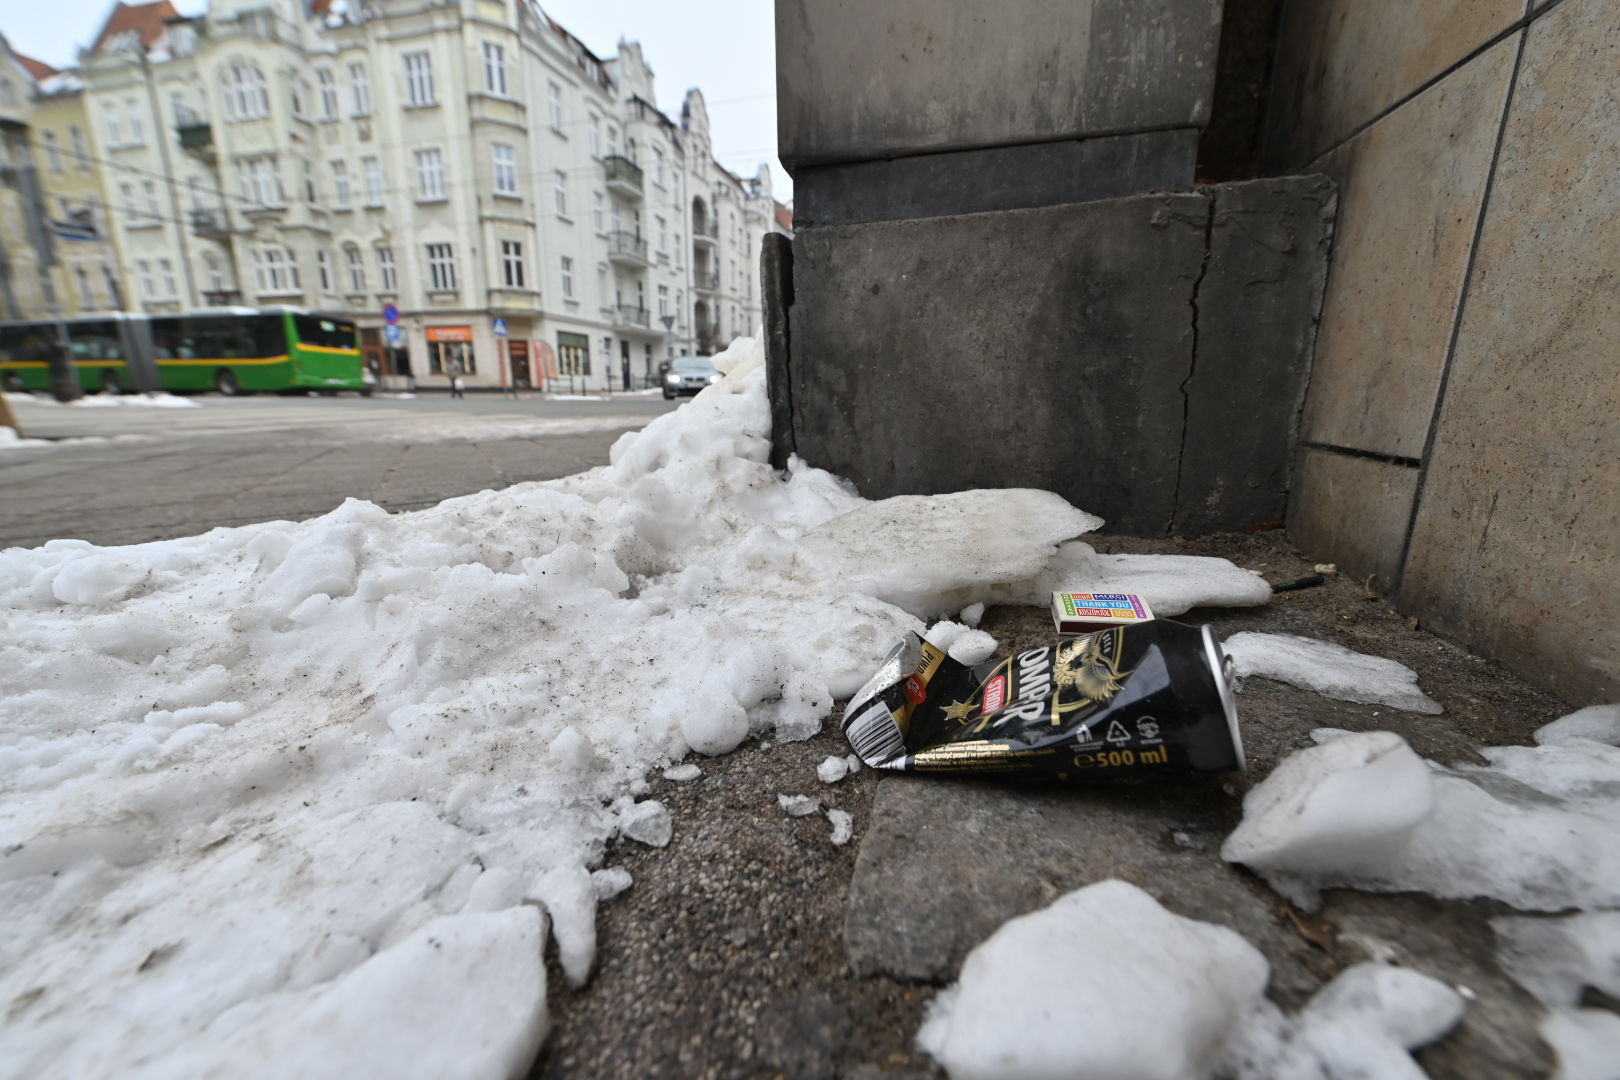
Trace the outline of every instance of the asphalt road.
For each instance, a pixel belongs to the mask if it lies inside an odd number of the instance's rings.
[[[0,445],[0,547],[36,546],[56,538],[78,538],[101,544],[124,544],[193,535],[215,528],[272,520],[302,520],[328,512],[352,495],[392,510],[419,509],[451,497],[521,482],[556,478],[608,463],[610,447],[619,436],[676,407],[659,396],[621,395],[595,400],[557,400],[531,395],[516,400],[483,394],[456,401],[440,395],[413,399],[371,398],[191,397],[192,407],[63,405],[8,394],[24,435],[45,445]]]

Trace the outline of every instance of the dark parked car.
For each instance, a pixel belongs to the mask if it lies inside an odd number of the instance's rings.
[[[679,395],[694,395],[722,377],[706,356],[680,356],[673,359],[663,377],[663,395],[666,400],[674,398]]]

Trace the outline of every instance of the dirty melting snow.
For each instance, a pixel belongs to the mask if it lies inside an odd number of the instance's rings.
[[[628,873],[601,864],[613,838],[665,845],[675,826],[641,779],[692,752],[723,754],[751,733],[801,740],[818,731],[834,700],[855,690],[894,640],[932,618],[1012,595],[1036,596],[1063,567],[1054,552],[1098,522],[1046,492],[1000,491],[868,503],[831,475],[795,462],[786,477],[770,469],[762,348],[745,338],[715,362],[730,376],[686,406],[618,440],[609,466],[566,479],[454,499],[428,511],[396,515],[356,500],[317,520],[218,530],[194,538],[112,549],[71,540],[0,554],[0,890],[0,1076],[362,1075],[498,1078],[525,1068],[545,1027],[540,941],[550,932],[570,983],[587,979],[595,951],[595,904],[630,885]],[[1204,559],[1182,593],[1202,593],[1234,567]],[[849,821],[830,815],[836,844],[849,836]]]

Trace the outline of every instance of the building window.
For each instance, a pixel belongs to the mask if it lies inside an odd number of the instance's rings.
[[[109,298],[109,308],[115,310],[122,308],[123,304],[122,292],[117,278],[112,268],[104,264],[102,271]]]
[[[76,167],[82,171],[90,171],[90,158],[87,140],[82,129],[77,126],[71,126],[69,131]]]
[[[323,119],[334,120],[339,119],[339,98],[335,78],[335,73],[330,69],[321,69],[317,74]]]
[[[61,174],[65,171],[61,151],[56,133],[52,131],[44,131],[43,136],[50,172]]]
[[[561,133],[563,121],[562,114],[562,100],[560,86],[551,82],[548,86],[548,100],[550,125],[553,131]]]
[[[669,287],[661,284],[658,288],[658,313],[660,317],[668,316],[669,312],[668,308],[669,304]]]
[[[605,232],[604,206],[604,195],[600,192],[593,192],[593,221],[596,232],[600,234]]]
[[[653,177],[654,183],[660,186],[664,185],[664,157],[661,149],[655,147],[652,151],[653,157]]]
[[[354,294],[364,294],[366,290],[365,272],[362,252],[357,248],[351,247],[346,250],[346,259],[350,282],[350,292]]]
[[[501,251],[503,278],[505,286],[513,288],[525,288],[525,277],[521,243],[516,241],[501,240]]]
[[[272,247],[253,251],[253,259],[257,288],[260,293],[279,293],[294,292],[300,290],[300,281],[294,254],[290,249]]]
[[[157,190],[156,182],[148,180],[143,182],[143,188],[146,210],[148,218],[155,222],[161,217],[161,210]]]
[[[108,145],[112,147],[121,146],[123,139],[122,134],[121,117],[116,106],[110,105],[106,107],[106,126],[108,134]]]
[[[452,245],[448,244],[428,244],[426,248],[430,286],[430,291],[439,292],[451,292],[456,290],[456,279]]]
[[[302,164],[305,200],[312,205],[318,204],[318,195],[315,178],[313,163],[305,159]]]
[[[317,252],[317,266],[320,288],[322,292],[333,292],[333,286],[332,269],[328,251],[322,250]]]
[[[129,117],[130,144],[139,145],[144,144],[144,130],[138,106],[134,98],[125,98],[125,104]]]
[[[655,217],[656,227],[657,247],[660,252],[667,251],[666,241],[667,237],[665,219],[661,217]]]
[[[264,76],[258,67],[250,64],[239,64],[228,67],[221,75],[225,116],[228,121],[237,122],[268,117],[270,112],[268,90]]]
[[[76,267],[74,271],[78,290],[81,300],[81,307],[85,309],[93,309],[95,305],[95,300],[89,276],[83,268]]]
[[[518,192],[517,170],[515,150],[510,145],[494,144],[492,148],[493,152],[495,190],[496,194],[516,196]]]
[[[127,221],[130,225],[140,223],[141,215],[136,199],[133,184],[127,183],[120,183],[120,191],[122,195]]]
[[[308,84],[301,81],[294,81],[290,89],[292,109],[295,116],[302,117],[307,113],[307,100],[309,96],[309,89]]]
[[[372,157],[362,159],[367,205],[372,206],[381,206],[383,202],[383,178],[379,159]]]
[[[225,279],[222,265],[218,257],[212,251],[204,254],[205,265],[209,276],[210,291],[216,294],[225,292]]]
[[[503,46],[486,40],[482,45],[483,65],[485,89],[492,94],[505,97],[508,93],[507,69]]]
[[[406,73],[408,106],[423,107],[435,104],[433,79],[430,54],[426,52],[419,52],[404,55],[403,59]]]
[[[592,112],[589,116],[589,143],[591,156],[598,159],[601,155],[601,140],[600,117]]]
[[[590,376],[589,338],[585,335],[565,332],[558,332],[558,370],[560,375],[581,376]]]
[[[352,196],[350,183],[345,160],[334,160],[330,164],[334,185],[335,196],[337,204],[340,208],[350,207]]]
[[[391,248],[378,248],[377,255],[380,270],[382,289],[384,293],[391,294],[397,293],[397,283],[396,266],[393,253]]]
[[[618,136],[617,128],[610,123],[607,127],[608,153],[609,156],[617,156],[618,152],[617,146]]]
[[[416,151],[416,158],[419,186],[419,198],[423,200],[436,200],[445,198],[445,172],[441,152],[437,149]]]
[[[559,216],[567,217],[568,211],[567,186],[567,174],[560,170],[555,172],[555,193],[556,211]]]
[[[265,206],[280,205],[285,202],[277,161],[272,157],[241,158],[238,162],[239,188],[242,198],[250,204]]]
[[[156,299],[156,283],[150,262],[143,260],[138,260],[136,264],[137,272],[141,284],[143,296],[148,299]]]
[[[352,115],[358,117],[369,116],[371,108],[368,73],[363,64],[351,64],[349,69],[352,103]]]
[[[561,279],[562,293],[565,298],[572,299],[574,295],[573,261],[571,257],[561,256]]]

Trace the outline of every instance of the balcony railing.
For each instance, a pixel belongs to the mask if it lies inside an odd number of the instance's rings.
[[[714,219],[706,222],[694,222],[693,233],[695,239],[704,240],[717,240],[719,235],[718,220]]]
[[[694,268],[694,288],[700,291],[715,292],[719,290],[720,284],[720,276],[718,270],[707,272],[700,268]]]
[[[650,311],[646,308],[627,305],[617,305],[615,312],[615,325],[646,328],[650,325]]]
[[[609,238],[609,255],[622,261],[631,261],[643,264],[647,263],[647,241],[638,235],[621,231],[614,231]]]
[[[218,241],[228,240],[232,232],[228,219],[223,212],[217,212],[210,210],[192,210],[190,214],[191,228],[194,235],[200,238]]]
[[[192,120],[178,124],[176,130],[182,150],[194,156],[207,160],[214,158],[214,143],[211,125],[206,122]]]
[[[637,198],[641,197],[643,190],[643,172],[637,165],[627,158],[616,155],[603,158],[606,185],[617,193]]]

